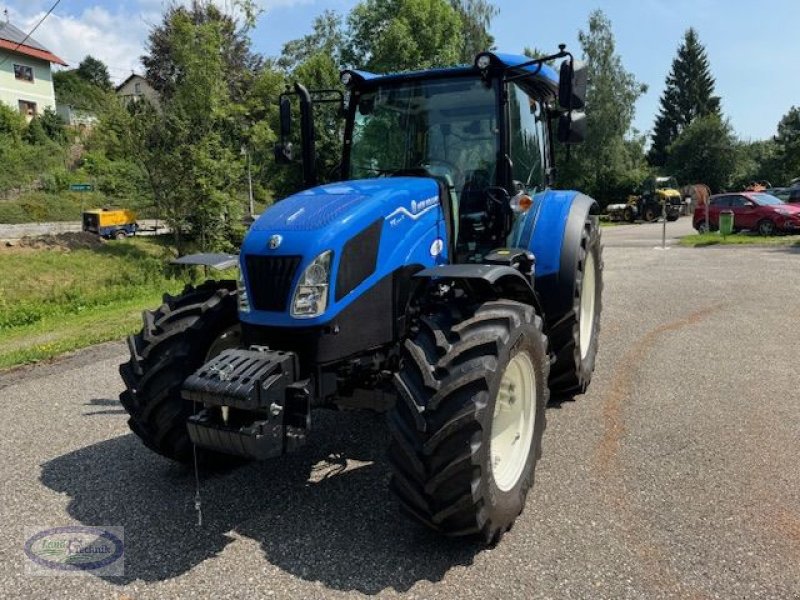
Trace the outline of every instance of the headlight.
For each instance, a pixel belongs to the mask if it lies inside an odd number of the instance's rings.
[[[326,251],[321,254],[306,268],[297,284],[292,304],[291,315],[298,318],[311,318],[319,316],[326,310],[328,297],[332,251]]]
[[[245,313],[250,312],[250,304],[241,267],[238,272],[237,285],[238,307],[239,311]]]

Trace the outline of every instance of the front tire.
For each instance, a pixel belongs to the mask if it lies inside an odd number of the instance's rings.
[[[758,231],[761,236],[771,236],[775,235],[777,229],[775,223],[768,219],[762,219],[758,224]]]
[[[178,462],[187,463],[193,459],[192,446],[185,423],[193,411],[193,405],[181,397],[181,388],[184,380],[208,360],[226,348],[238,346],[239,338],[236,286],[232,281],[209,281],[197,287],[189,286],[178,296],[165,295],[163,305],[156,310],[143,312],[143,329],[128,339],[132,359],[120,366],[120,373],[127,389],[120,395],[120,401],[130,416],[128,423],[131,429],[151,450]],[[236,457],[198,449],[198,458],[207,465],[220,466],[241,462]]]
[[[418,330],[404,344],[400,371],[394,376],[399,397],[389,416],[391,439],[389,457],[392,470],[392,488],[399,500],[402,511],[427,526],[448,536],[478,535],[487,543],[497,543],[523,510],[541,448],[549,390],[547,386],[549,363],[542,320],[531,306],[511,301],[493,301],[461,308],[452,306],[420,318]]]

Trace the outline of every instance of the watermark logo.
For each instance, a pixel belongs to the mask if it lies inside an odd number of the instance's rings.
[[[26,573],[32,575],[49,575],[90,574],[104,576],[124,575],[124,527],[63,526],[54,528],[26,527],[24,550],[27,559],[25,567]]]

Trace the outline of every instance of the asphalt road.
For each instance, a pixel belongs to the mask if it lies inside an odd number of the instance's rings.
[[[489,551],[462,541],[445,541],[400,519],[387,488],[386,431],[381,417],[359,413],[319,413],[312,442],[297,454],[203,479],[205,526],[196,527],[191,473],[148,452],[128,430],[116,396],[122,388],[115,369],[126,353],[121,343],[100,346],[56,364],[0,375],[0,597],[138,598],[215,597],[333,598],[369,594],[415,598],[800,598],[800,395],[798,391],[800,252],[784,248],[719,248],[653,250],[661,231],[649,226],[605,228],[605,302],[600,352],[594,382],[587,394],[549,409],[543,456],[525,513],[499,546]],[[32,577],[24,574],[24,526],[124,525],[126,548],[125,577],[103,579],[93,576]]]

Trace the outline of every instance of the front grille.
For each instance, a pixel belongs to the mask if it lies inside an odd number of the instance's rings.
[[[255,310],[282,312],[286,310],[288,299],[295,273],[301,260],[301,256],[270,256],[246,255],[245,259],[251,304]]]

